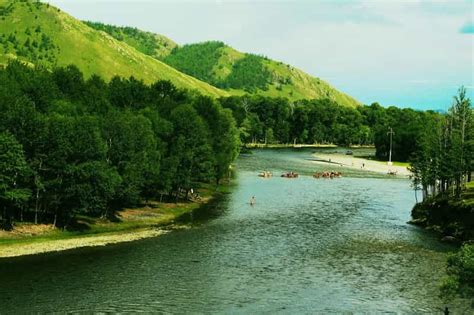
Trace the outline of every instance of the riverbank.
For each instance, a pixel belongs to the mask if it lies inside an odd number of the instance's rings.
[[[415,205],[412,211],[412,219],[409,223],[428,229],[433,230],[441,234],[445,240],[474,241],[474,181],[467,183],[466,188],[462,193],[460,199],[456,199],[440,195],[429,199]]]
[[[77,224],[81,227],[80,231],[65,231],[55,228],[51,225],[36,225],[29,223],[17,224],[11,232],[0,231],[0,258],[5,258],[61,251],[85,247],[105,246],[111,244],[134,241],[141,239],[159,236],[171,230],[184,227],[176,224],[177,220],[184,215],[196,210],[227,191],[227,186],[221,186],[217,191],[214,186],[208,185],[199,190],[201,198],[199,201],[193,201],[174,203],[149,202],[146,206],[139,208],[125,209],[117,213],[117,223],[105,219],[82,216],[77,217]]]
[[[446,267],[446,275],[443,279],[440,286],[442,297],[447,300],[451,300],[457,296],[466,297],[472,300],[474,297],[474,181],[467,183],[466,188],[462,193],[460,199],[439,195],[431,198],[415,205],[412,211],[412,219],[409,223],[437,232],[441,236],[443,241],[452,242],[461,246],[459,250],[448,257]]]
[[[243,146],[248,149],[263,148],[275,148],[273,149],[282,148],[338,148],[338,146],[334,144],[276,144],[254,143],[248,143]],[[368,148],[372,149],[375,147],[372,145],[363,146],[357,145],[353,145],[355,146],[350,146],[350,148]]]
[[[336,148],[337,146],[338,145],[330,144],[276,144],[254,143],[249,143],[244,145],[244,147],[248,149],[267,148],[271,148],[275,149],[280,148]]]
[[[314,159],[313,162],[315,163],[331,165],[341,166],[349,168],[363,170],[383,174],[387,174],[391,172],[397,176],[408,177],[412,174],[408,169],[408,164],[404,163],[399,163],[395,162],[391,165],[388,165],[387,162],[372,160],[362,157],[357,157],[352,155],[348,155],[337,153],[331,153],[317,152],[313,154]]]

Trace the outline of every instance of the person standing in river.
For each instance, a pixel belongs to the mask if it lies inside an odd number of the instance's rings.
[[[255,196],[252,196],[250,200],[250,205],[252,206],[256,203],[256,199]]]

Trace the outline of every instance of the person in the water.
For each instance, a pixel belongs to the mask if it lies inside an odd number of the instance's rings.
[[[251,196],[253,197],[250,199],[250,205],[252,206],[256,203],[256,199],[255,196]]]

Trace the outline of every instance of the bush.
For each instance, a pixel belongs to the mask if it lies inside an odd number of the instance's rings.
[[[458,252],[450,255],[447,261],[447,272],[448,276],[442,280],[441,287],[440,285],[442,299],[452,299],[457,293],[464,297],[474,297],[474,244],[464,244]]]

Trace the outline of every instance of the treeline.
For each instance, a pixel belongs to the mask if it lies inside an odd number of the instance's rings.
[[[65,227],[73,221],[75,215],[108,216],[124,206],[132,206],[151,198],[168,198],[175,201],[179,196],[184,197],[190,189],[202,182],[212,182],[217,183],[228,175],[229,166],[238,154],[239,145],[239,133],[230,111],[222,108],[214,99],[178,89],[167,81],[158,81],[151,85],[146,85],[132,77],[128,79],[115,77],[108,83],[96,75],[86,80],[74,65],[49,71],[41,68],[34,69],[14,61],[0,71],[0,192],[0,205],[1,227],[11,229],[13,220],[24,220],[53,223],[57,226]]]
[[[370,145],[375,144],[377,158],[387,161],[390,143],[387,133],[390,127],[394,129],[393,142],[393,159],[399,161],[406,161],[418,146],[417,139],[427,122],[441,119],[442,115],[431,111],[419,111],[394,107],[385,108],[376,103],[369,106],[361,106],[354,108],[342,106],[329,99],[315,100],[305,100],[292,103],[282,98],[271,98],[260,96],[244,96],[220,99],[222,106],[232,110],[241,132],[241,139],[243,143],[290,143],[352,145]]]
[[[422,190],[424,199],[441,194],[460,198],[462,190],[467,182],[471,181],[474,157],[474,117],[470,99],[466,95],[466,88],[460,88],[458,95],[454,97],[454,102],[447,114],[421,123],[422,131],[417,140],[418,145],[411,158],[414,188]]]

